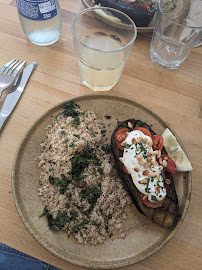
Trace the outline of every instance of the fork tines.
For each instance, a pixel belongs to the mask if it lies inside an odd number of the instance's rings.
[[[0,74],[6,74],[4,75],[14,76],[14,78],[23,66],[25,63],[25,61],[13,59],[13,60],[5,64],[0,70]]]

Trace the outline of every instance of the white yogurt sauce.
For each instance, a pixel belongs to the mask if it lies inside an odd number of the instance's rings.
[[[166,195],[166,190],[164,187],[164,182],[163,178],[161,174],[160,166],[159,164],[153,165],[150,163],[151,166],[147,167],[139,164],[140,161],[136,158],[142,154],[142,162],[148,162],[148,157],[151,157],[152,160],[156,161],[156,156],[150,154],[153,152],[153,148],[147,144],[149,141],[152,142],[152,139],[144,134],[138,130],[134,130],[129,133],[125,140],[127,144],[124,146],[123,159],[123,163],[128,171],[131,175],[133,182],[139,191],[144,194],[148,196],[148,200],[152,202],[158,202],[162,200]],[[134,137],[136,140],[141,137],[147,138],[147,142],[142,141],[139,143],[133,144],[132,141],[134,142]],[[157,173],[157,176],[152,177],[147,175],[142,175],[146,170],[152,173],[152,172]],[[141,180],[147,180],[147,183],[140,183]]]

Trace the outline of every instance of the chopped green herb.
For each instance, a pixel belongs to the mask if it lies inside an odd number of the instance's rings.
[[[49,171],[53,171],[55,169],[51,168],[50,167]]]
[[[73,147],[77,145],[73,142],[69,145],[69,147]]]
[[[54,183],[57,187],[60,183],[60,179],[58,178],[54,178]]]
[[[131,144],[124,144],[123,147],[129,149],[131,146]]]
[[[48,212],[47,206],[45,206],[43,211],[42,214],[38,217],[40,218],[47,215],[49,211]]]
[[[95,221],[92,221],[91,224],[99,228],[101,225],[100,223],[96,223]]]
[[[99,175],[103,175],[103,169],[100,167],[98,167],[97,171],[101,174]]]
[[[76,138],[80,139],[80,135],[74,134],[73,134]]]
[[[80,119],[78,118],[76,118],[69,123],[76,128],[78,127],[80,123]]]
[[[42,185],[42,181],[39,180],[39,185]]]
[[[54,219],[51,214],[47,214],[48,221],[49,225],[49,228],[55,231],[59,231],[60,230],[64,227],[68,220],[67,219],[67,213],[65,212],[61,212],[63,211],[58,210],[57,217]]]
[[[73,234],[74,233],[78,233],[79,229],[79,227],[78,226],[74,226],[72,229]]]
[[[111,146],[107,144],[104,146],[102,146],[102,150],[106,153],[109,153],[111,149]]]
[[[68,194],[66,194],[66,196],[70,202],[72,199],[72,194],[70,193]]]
[[[157,196],[152,195],[151,197],[152,201],[156,202],[157,203],[160,201],[155,197]]]
[[[111,119],[111,116],[109,115],[105,115],[106,120],[107,119]]]
[[[69,142],[68,141],[67,137],[66,139],[63,140],[63,143]]]
[[[148,180],[147,185],[145,189],[145,192],[150,193],[152,192],[150,192],[151,188],[149,188],[149,184],[150,178],[146,178],[147,182]]]

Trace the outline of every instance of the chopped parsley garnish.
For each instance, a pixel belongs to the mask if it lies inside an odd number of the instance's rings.
[[[111,146],[107,144],[104,146],[102,146],[102,150],[106,153],[109,153],[111,149]]]
[[[124,144],[123,147],[129,149],[131,146],[131,144]]]
[[[73,142],[69,145],[69,147],[73,147],[77,145]]]
[[[149,184],[150,178],[146,178],[147,182],[148,180],[147,185],[145,189],[145,192],[150,193],[152,192],[150,192],[151,188],[149,188]]]
[[[96,223],[95,221],[92,221],[91,224],[99,228],[101,225],[100,223]]]
[[[70,202],[72,199],[72,194],[70,193],[68,194],[66,194],[66,196]]]
[[[84,114],[84,112],[80,112],[75,109],[80,108],[80,106],[72,101],[68,103],[65,103],[64,106],[64,111],[63,109],[62,114],[66,117],[70,117],[70,116],[75,119],[71,121],[70,124],[77,128],[80,123],[80,121],[79,116]]]
[[[83,154],[74,154],[76,155],[71,158],[71,166],[72,168],[71,173],[73,178],[75,179],[77,178],[78,180],[78,176],[80,176],[84,170],[88,167],[89,163],[92,162],[95,164],[93,165],[99,166],[101,165],[100,160],[96,157],[95,152],[95,150],[89,146],[89,144],[88,143],[82,153]]]
[[[61,174],[61,178],[50,176],[49,175],[49,180],[50,184],[54,185],[59,187],[59,190],[60,194],[64,194],[64,193],[66,190],[68,185],[71,181],[71,180],[67,178],[64,174]]]
[[[152,195],[151,197],[152,201],[156,202],[157,203],[160,201],[155,197],[157,196]]]
[[[97,171],[101,174],[99,175],[103,175],[103,169],[100,167],[98,167]]]
[[[105,115],[106,120],[107,119],[111,119],[111,116],[109,115]]]
[[[47,215],[49,211],[48,212],[47,206],[45,206],[43,211],[41,215],[39,216],[40,218]]]

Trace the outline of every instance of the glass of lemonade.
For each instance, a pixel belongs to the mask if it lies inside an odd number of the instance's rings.
[[[152,40],[150,50],[151,60],[155,63],[163,67],[167,68],[174,69],[178,68],[183,61],[187,58],[193,47],[200,43],[202,39],[202,0],[159,0],[159,5],[156,17]]]
[[[128,16],[121,12],[111,8],[99,7],[92,8],[89,8],[82,11],[73,19],[72,26],[72,31],[75,49],[79,62],[82,83],[94,91],[108,91],[118,82],[129,54],[135,40],[137,32],[135,24]]]

